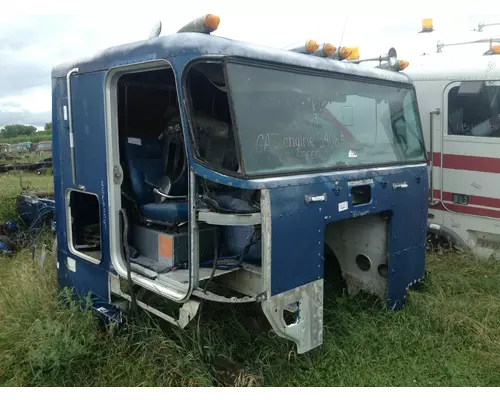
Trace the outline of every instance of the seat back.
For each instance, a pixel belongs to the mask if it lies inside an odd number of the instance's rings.
[[[140,138],[128,137],[124,145],[125,156],[129,174],[131,188],[135,196],[137,202],[142,205],[154,202],[154,198],[153,187],[147,184],[146,181],[156,185],[165,174],[165,165],[161,145],[158,139],[154,137],[144,138]]]

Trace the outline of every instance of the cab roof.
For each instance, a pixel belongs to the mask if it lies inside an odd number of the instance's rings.
[[[151,60],[167,59],[179,56],[230,56],[314,69],[399,83],[411,84],[411,80],[402,73],[371,67],[353,64],[265,46],[257,45],[203,33],[184,32],[167,36],[163,36],[109,48],[98,53],[91,57],[61,64],[52,69],[52,78],[65,77],[72,68],[79,67],[79,73],[87,73],[108,70],[113,67]]]
[[[411,61],[409,67],[405,70],[405,74],[409,76],[413,81],[461,81],[484,80],[496,80],[500,79],[500,55],[468,55],[468,53],[448,55],[444,53],[438,53],[430,55],[421,56]]]

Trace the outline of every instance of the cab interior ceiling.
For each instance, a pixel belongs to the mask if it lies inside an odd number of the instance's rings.
[[[118,125],[120,160],[124,173],[122,188],[122,206],[126,211],[129,224],[127,242],[129,246],[132,270],[151,278],[187,284],[189,278],[188,269],[188,172],[184,139],[173,71],[166,69],[125,74],[118,80]],[[188,137],[192,140],[199,160],[215,170],[237,172],[239,166],[223,70],[220,64],[199,63],[191,67],[187,75],[188,115],[193,131]],[[238,270],[244,265],[249,264],[260,267],[260,228],[252,226],[217,226],[199,222],[199,239],[200,281],[213,278],[228,272]],[[260,211],[260,193],[222,185],[197,177],[195,183],[197,193],[196,210],[235,214],[241,213],[246,214]]]

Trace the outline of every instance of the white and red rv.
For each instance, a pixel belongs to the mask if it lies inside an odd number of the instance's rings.
[[[404,72],[414,81],[426,147],[429,155],[430,191],[428,223],[429,231],[452,240],[456,244],[481,256],[489,256],[500,252],[500,38],[485,38],[482,32],[485,25],[481,23],[471,40],[458,43],[437,42],[436,54],[424,54],[409,60],[409,65]],[[433,32],[431,20],[424,20],[422,32]],[[453,54],[447,53],[447,46],[453,46]]]

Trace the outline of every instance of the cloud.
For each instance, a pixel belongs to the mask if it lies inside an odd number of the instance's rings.
[[[28,110],[20,110],[6,111],[0,110],[0,127],[7,125],[19,124],[28,125],[32,125],[38,128],[38,129],[42,129],[46,123],[51,121],[51,111],[43,112],[32,112]]]
[[[163,35],[172,34],[185,23],[207,12],[214,12],[221,16],[221,23],[217,35],[273,47],[281,48],[313,38],[319,41],[331,41],[337,46],[342,37],[342,45],[359,45],[362,57],[378,55],[394,45],[402,57],[418,55],[415,49],[422,44],[418,34],[421,17],[414,14],[403,16],[381,15],[352,15],[347,18],[339,10],[339,5],[333,2],[316,2],[314,7],[304,7],[305,3],[297,5],[270,1],[253,2],[241,11],[241,4],[213,1],[208,8],[205,1],[193,0],[186,6],[171,6],[164,2],[154,5],[150,3],[139,11],[130,8],[128,15],[117,14],[115,6],[106,4],[107,9],[99,8],[99,13],[64,15],[7,15],[3,12],[0,18],[0,126],[12,123],[23,123],[42,126],[51,119],[51,89],[50,72],[52,67],[62,62],[90,55],[106,47],[146,39],[155,20],[161,19],[163,23]],[[489,21],[499,17],[491,15],[453,16],[435,17],[435,27],[445,31],[452,29],[471,30],[480,20]],[[428,46],[435,46],[435,40],[427,37]],[[382,6],[378,4],[371,4],[374,8]],[[368,13],[373,10],[363,8]]]
[[[49,90],[42,86],[42,87],[31,89],[15,96],[6,97],[0,99],[0,127],[12,124],[19,124],[32,125],[41,129],[46,123],[51,121],[51,94]]]
[[[32,62],[11,58],[4,57],[0,56],[2,60],[2,65],[0,69],[0,89],[1,97],[17,96],[26,94],[29,91],[34,89],[43,87],[46,88],[50,87],[50,67],[36,62],[37,61]]]

